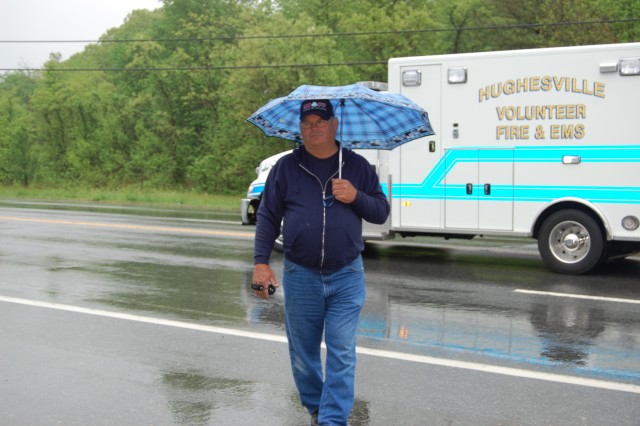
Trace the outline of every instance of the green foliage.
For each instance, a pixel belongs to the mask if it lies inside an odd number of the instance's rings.
[[[245,119],[270,99],[285,95],[301,84],[338,85],[369,80],[386,81],[386,63],[390,57],[555,46],[638,41],[640,37],[640,3],[636,0],[353,0],[291,0],[269,1],[241,0],[163,0],[163,7],[154,11],[133,11],[122,26],[108,30],[99,41],[63,62],[59,54],[52,54],[43,71],[8,73],[0,77],[0,184],[39,187],[133,188],[143,193],[174,190],[237,194],[244,191],[255,175],[254,168],[263,158],[292,147],[290,142],[265,137]],[[619,20],[613,24],[593,23],[602,20]]]

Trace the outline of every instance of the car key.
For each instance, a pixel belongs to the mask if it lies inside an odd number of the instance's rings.
[[[260,284],[252,283],[251,286],[252,289],[258,291],[262,291],[264,290],[264,286]],[[274,287],[273,284],[269,283],[268,290],[269,295],[273,295],[276,291],[275,285]]]

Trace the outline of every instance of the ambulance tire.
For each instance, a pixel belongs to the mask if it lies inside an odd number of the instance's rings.
[[[558,211],[550,215],[543,223],[538,238],[538,246],[540,254],[548,267],[558,273],[578,275],[588,273],[604,262],[607,257],[606,243],[603,231],[595,219],[583,211],[571,209]]]
[[[245,224],[251,225],[255,225],[257,222],[257,213],[259,206],[260,202],[260,198],[259,198],[251,200],[248,206],[246,215],[247,219],[247,223]]]
[[[275,241],[274,243],[273,250],[279,253],[283,253],[284,249],[283,246],[283,242],[282,235],[280,235]]]

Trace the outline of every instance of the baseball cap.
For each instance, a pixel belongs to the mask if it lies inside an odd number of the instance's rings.
[[[333,107],[330,101],[326,99],[321,99],[317,100],[306,100],[301,103],[300,112],[300,121],[302,121],[306,116],[310,114],[314,114],[320,116],[322,119],[327,120],[334,116]]]

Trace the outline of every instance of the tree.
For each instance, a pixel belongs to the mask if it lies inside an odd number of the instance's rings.
[[[23,72],[3,76],[0,85],[0,127],[2,131],[0,135],[0,183],[15,183],[27,186],[32,182],[36,164],[32,139],[29,135],[32,117],[29,110],[30,102],[36,83],[31,74]]]
[[[91,186],[193,189],[210,192],[243,191],[254,176],[254,168],[263,158],[291,147],[291,142],[266,137],[245,119],[270,99],[286,95],[301,84],[340,85],[366,80],[387,80],[386,63],[390,57],[630,41],[638,40],[640,5],[636,0],[487,0],[357,0],[348,2],[333,0],[164,0],[162,8],[152,11],[134,10],[121,26],[109,30],[98,41],[64,62],[58,53],[51,56],[43,72],[0,75],[0,183]],[[592,23],[601,20],[619,20],[612,24]]]

